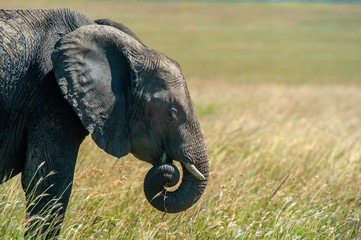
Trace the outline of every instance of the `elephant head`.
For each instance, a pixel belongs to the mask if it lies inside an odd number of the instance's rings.
[[[110,154],[119,158],[130,153],[138,158],[154,165],[145,178],[145,194],[150,203],[156,208],[165,212],[180,212],[190,207],[200,198],[207,184],[209,169],[207,152],[203,137],[189,93],[178,63],[162,54],[148,47],[130,35],[111,26],[88,25],[82,27],[67,35],[57,42],[52,58],[54,72],[62,93],[78,115],[84,127],[88,130],[96,144]],[[183,175],[181,185],[173,192],[167,192],[164,187],[174,185],[177,181],[177,169],[171,164],[173,160],[179,161],[183,169]]]

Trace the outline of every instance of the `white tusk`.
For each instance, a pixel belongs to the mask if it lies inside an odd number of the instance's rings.
[[[193,164],[189,163],[184,163],[185,166],[190,173],[200,180],[206,180],[206,179],[203,175]]]

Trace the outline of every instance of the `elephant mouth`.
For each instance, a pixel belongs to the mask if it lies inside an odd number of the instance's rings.
[[[179,162],[182,164],[183,169],[186,168],[189,172],[190,173],[199,180],[206,180],[206,179],[202,173],[196,168],[194,164],[188,162],[184,162],[178,161]],[[174,159],[167,157],[169,156],[165,153],[167,152],[163,152],[163,153],[160,159],[160,162],[163,163],[173,164]],[[155,165],[157,164],[153,164],[153,166]],[[175,161],[177,161],[176,159]]]

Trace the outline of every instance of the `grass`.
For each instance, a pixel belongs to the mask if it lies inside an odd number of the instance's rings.
[[[75,176],[73,192],[60,239],[361,239],[361,144],[360,140],[361,110],[358,106],[361,101],[361,44],[361,4],[305,4],[287,3],[283,4],[161,3],[149,3],[28,1],[23,4],[12,2],[2,4],[2,8],[20,7],[54,7],[63,5],[80,10],[92,18],[109,17],[124,22],[150,46],[163,52],[179,61],[188,80],[189,87],[204,133],[210,157],[211,169],[209,185],[199,202],[186,212],[165,215],[155,210],[146,202],[143,192],[143,179],[150,166],[130,156],[120,159],[113,158],[101,151],[88,137],[81,147]],[[25,229],[25,211],[19,176],[0,186],[0,236],[6,239],[20,239]]]
[[[186,77],[210,80],[220,80],[250,82],[307,83],[359,83],[361,72],[361,50],[360,41],[361,9],[360,4],[288,3],[191,3],[187,2],[179,3],[164,2],[152,3],[128,3],[113,1],[63,1],[34,0],[14,2],[2,3],[2,8],[23,8],[68,7],[77,9],[93,19],[100,18],[111,18],[124,23],[137,33],[150,47],[161,51],[180,62]]]

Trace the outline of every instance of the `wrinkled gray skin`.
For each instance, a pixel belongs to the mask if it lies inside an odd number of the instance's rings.
[[[52,205],[52,215],[45,221],[49,222],[58,216],[57,223],[49,229],[40,226],[42,220],[29,218],[29,225],[35,223],[34,227],[29,227],[27,234],[38,234],[45,230],[49,230],[48,239],[59,234],[59,227],[66,209],[71,190],[74,171],[79,146],[89,132],[98,146],[113,156],[120,157],[131,153],[140,159],[155,165],[145,179],[145,192],[147,198],[155,208],[165,212],[179,212],[191,207],[201,196],[206,186],[209,172],[207,151],[191,99],[184,79],[178,64],[164,55],[147,47],[133,32],[123,25],[107,19],[92,21],[80,13],[67,9],[55,9],[51,10],[0,10],[0,178],[5,181],[18,174],[22,174],[22,185],[26,194],[29,216],[44,215],[40,209]],[[181,162],[183,169],[183,179],[180,187],[175,192],[167,192],[163,186],[174,185],[176,175],[172,159]],[[198,170],[187,171],[186,165]],[[28,204],[35,198],[37,204]],[[159,164],[163,156],[163,160],[168,164]]]

